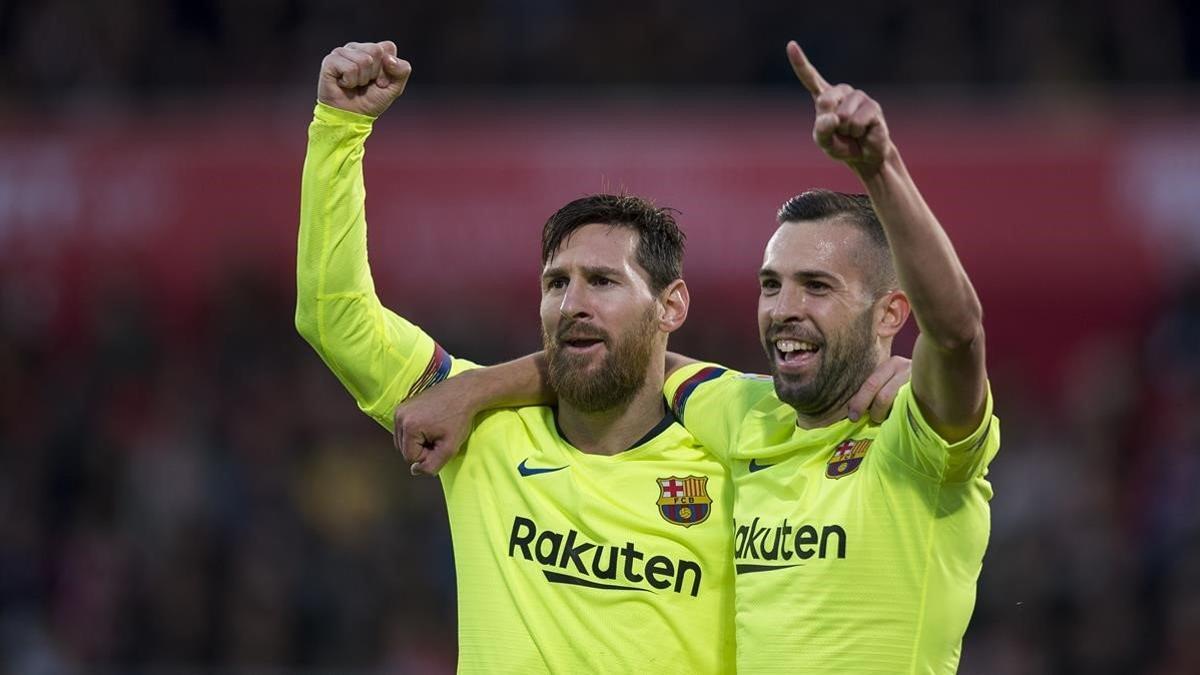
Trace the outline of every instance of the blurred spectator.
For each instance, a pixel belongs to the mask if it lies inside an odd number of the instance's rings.
[[[413,481],[388,452],[386,435],[359,414],[292,331],[289,298],[256,280],[236,277],[235,285],[218,294],[198,341],[172,338],[152,319],[160,314],[147,298],[124,287],[101,286],[86,320],[71,336],[19,331],[7,304],[0,308],[0,497],[6,517],[0,520],[0,666],[6,672],[71,672],[75,667],[306,666],[367,669],[390,659],[393,672],[406,672],[410,659],[424,669],[453,670],[453,571],[440,492],[434,481]],[[77,353],[49,355],[64,342],[76,343]],[[425,636],[415,645],[403,638],[416,628]],[[445,560],[442,569],[429,569],[430,560]]]
[[[6,671],[67,672],[95,667],[331,667],[408,673],[453,669],[453,575],[442,503],[436,482],[411,479],[388,449],[387,437],[364,418],[292,333],[288,295],[255,277],[235,274],[204,313],[197,339],[170,335],[152,301],[130,281],[98,285],[85,323],[72,325],[70,335],[18,329],[10,299],[0,309],[0,493],[6,517],[0,520],[0,630]],[[1200,660],[1193,637],[1200,626],[1200,523],[1194,487],[1200,476],[1195,410],[1200,408],[1200,379],[1194,349],[1200,313],[1195,285],[1185,285],[1160,314],[1144,349],[1101,339],[1077,352],[1059,415],[1023,408],[1022,384],[999,379],[997,396],[1006,427],[1003,458],[994,465],[994,530],[973,622],[964,647],[964,673],[1194,673]]]
[[[452,3],[338,3],[325,0],[274,0],[247,3],[228,0],[118,0],[100,5],[75,0],[17,1],[0,5],[0,86],[23,97],[4,99],[9,107],[31,98],[39,105],[61,106],[84,100],[94,103],[239,92],[283,85],[309,86],[311,68],[330,47],[354,39],[392,39],[414,65],[423,86],[689,86],[782,84],[793,79],[781,52],[786,39],[798,38],[824,70],[848,82],[970,86],[981,84],[1083,86],[1115,82],[1182,82],[1200,79],[1200,55],[1195,54],[1200,19],[1184,0],[1149,0],[973,2],[862,2],[855,5],[852,41],[843,36],[851,28],[841,7],[779,2],[745,4],[622,0],[607,3],[470,0]]]

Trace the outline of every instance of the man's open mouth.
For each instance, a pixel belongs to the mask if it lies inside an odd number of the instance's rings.
[[[811,341],[792,338],[775,338],[772,343],[777,366],[783,371],[797,371],[805,369],[816,361],[821,348],[820,344]]]
[[[604,339],[595,337],[576,337],[560,339],[560,343],[563,347],[572,351],[582,352],[596,349],[605,343]]]

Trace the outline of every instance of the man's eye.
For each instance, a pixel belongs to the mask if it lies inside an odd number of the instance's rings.
[[[613,284],[614,282],[610,279],[606,277],[597,277],[593,279],[593,284],[599,286],[608,286]]]
[[[564,278],[558,277],[560,278],[551,278],[546,284],[547,289],[564,289],[567,285],[567,280]]]
[[[806,284],[806,288],[811,291],[816,292],[824,292],[830,289],[829,285],[823,282],[819,281],[808,281]]]
[[[762,290],[767,291],[772,291],[778,289],[780,285],[778,281],[773,279],[764,279],[760,281],[760,286]]]

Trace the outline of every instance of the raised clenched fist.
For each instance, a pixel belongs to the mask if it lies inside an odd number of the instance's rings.
[[[395,44],[389,41],[370,43],[351,42],[330,52],[322,61],[318,84],[318,100],[326,105],[374,117],[380,116],[403,91],[411,72],[411,66],[407,61],[397,58]]]

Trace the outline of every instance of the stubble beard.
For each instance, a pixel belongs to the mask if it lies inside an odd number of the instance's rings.
[[[763,343],[769,358],[776,395],[783,402],[794,408],[798,414],[812,418],[822,418],[847,401],[859,389],[876,366],[877,346],[874,339],[873,313],[869,308],[852,322],[843,334],[826,340],[819,354],[820,360],[816,373],[807,381],[779,372],[774,355],[774,348],[770,341]]]

